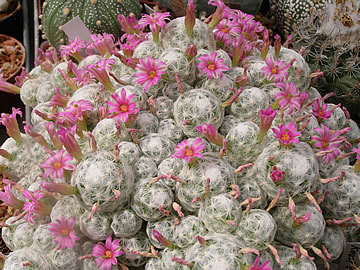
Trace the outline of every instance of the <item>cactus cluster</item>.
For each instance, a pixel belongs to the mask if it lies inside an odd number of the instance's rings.
[[[94,35],[90,44],[76,38],[60,48],[60,56],[54,48],[39,52],[38,66],[28,73],[18,76],[16,86],[0,80],[0,90],[19,94],[25,104],[33,107],[31,122],[24,125],[25,133],[20,132],[15,118],[23,113],[15,107],[11,113],[2,113],[0,119],[10,136],[0,148],[0,170],[4,175],[5,188],[0,197],[5,204],[19,211],[2,225],[2,239],[12,251],[6,258],[3,269],[130,269],[163,270],[171,269],[192,270],[215,269],[315,269],[322,264],[329,269],[329,262],[340,256],[347,240],[359,240],[359,223],[360,131],[346,109],[327,100],[331,94],[322,97],[314,85],[319,73],[312,73],[301,54],[282,45],[279,36],[272,47],[268,31],[250,15],[228,7],[220,1],[209,1],[216,6],[216,11],[204,22],[195,18],[194,2],[189,0],[186,16],[168,22],[169,13],[144,14],[138,22],[134,16],[119,15],[118,19],[125,33],[117,43],[110,34]]]

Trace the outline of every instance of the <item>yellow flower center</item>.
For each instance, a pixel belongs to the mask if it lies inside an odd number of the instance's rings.
[[[324,141],[322,141],[322,146],[323,148],[327,148],[329,145],[329,143]]]
[[[128,106],[127,104],[124,104],[120,106],[120,111],[123,112],[128,112],[129,107]]]
[[[70,229],[69,228],[65,228],[61,230],[61,235],[64,237],[68,236],[70,232]]]
[[[105,253],[106,258],[109,259],[113,257],[113,252],[111,250],[107,250]]]
[[[156,72],[154,71],[150,71],[149,73],[149,77],[152,79],[156,76]]]
[[[209,64],[208,67],[209,70],[214,71],[215,69],[215,65],[213,64]]]
[[[278,72],[276,68],[272,68],[271,70],[272,74],[277,74]]]
[[[192,157],[194,154],[192,149],[190,147],[190,150],[187,146],[185,149],[185,156],[190,157]]]
[[[228,26],[225,26],[225,28],[221,29],[222,32],[227,33],[229,32],[229,30]]]
[[[321,110],[318,112],[319,116],[324,116],[323,112]]]
[[[284,141],[288,141],[290,139],[290,135],[289,137],[288,133],[286,133],[282,135],[281,139]]]
[[[63,165],[59,162],[57,162],[53,164],[53,168],[56,170],[60,169],[62,166]]]

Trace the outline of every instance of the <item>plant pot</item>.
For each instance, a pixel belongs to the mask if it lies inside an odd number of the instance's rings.
[[[0,8],[1,6],[0,13],[0,21],[2,21],[11,16],[21,7],[20,0],[0,0]]]
[[[1,74],[3,79],[11,83],[15,82],[15,77],[20,73],[21,69],[24,64],[25,60],[25,50],[23,46],[19,41],[12,37],[0,34],[0,60]]]

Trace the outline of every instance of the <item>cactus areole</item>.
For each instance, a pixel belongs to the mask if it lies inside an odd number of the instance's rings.
[[[121,35],[121,27],[118,22],[117,17],[120,13],[126,16],[132,13],[137,17],[139,17],[141,12],[141,6],[137,0],[46,0],[43,4],[42,19],[42,29],[47,39],[51,45],[57,48],[67,43],[67,37],[62,30],[62,26],[73,18],[79,16],[92,34],[103,33],[113,34],[116,38]]]

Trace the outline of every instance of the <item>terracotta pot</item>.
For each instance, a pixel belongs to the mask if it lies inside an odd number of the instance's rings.
[[[4,12],[0,12],[0,21],[4,20],[9,17],[13,15],[17,10],[19,10],[21,6],[20,1],[21,0],[13,0],[9,1],[9,0],[8,1],[9,4],[7,8]]]
[[[16,76],[20,73],[21,69],[24,64],[25,60],[25,50],[23,46],[19,41],[12,37],[0,34],[0,62],[1,72],[3,79],[9,82],[13,83]]]

